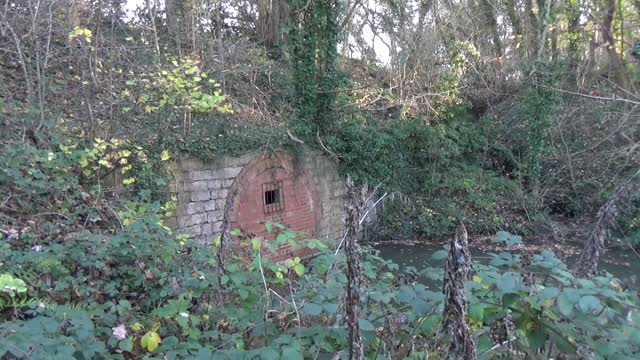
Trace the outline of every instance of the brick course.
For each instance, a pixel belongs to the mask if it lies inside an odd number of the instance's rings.
[[[304,231],[308,236],[337,239],[342,238],[344,231],[343,214],[345,192],[343,180],[338,174],[336,165],[321,152],[305,148],[302,155],[297,159],[287,152],[281,151],[269,154],[259,153],[248,153],[241,156],[223,156],[211,162],[205,162],[189,158],[184,158],[177,161],[173,189],[177,192],[178,206],[175,219],[170,219],[168,223],[174,224],[178,231],[190,234],[196,242],[210,242],[219,232],[226,198],[232,187],[237,189],[232,218],[232,227],[252,233],[268,241],[274,236],[265,232],[264,222],[279,222],[297,231]],[[281,181],[284,204],[282,211],[272,214],[265,214],[263,205],[264,197],[262,185]],[[283,246],[273,258],[277,259],[291,256],[291,249]],[[292,255],[305,255],[303,251]]]

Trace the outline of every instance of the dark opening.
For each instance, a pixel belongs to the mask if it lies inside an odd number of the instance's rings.
[[[280,200],[280,193],[279,189],[274,189],[276,190],[267,190],[265,193],[265,205],[279,204]]]
[[[265,214],[269,214],[278,212],[283,210],[283,202],[282,182],[278,181],[270,183],[263,184],[262,188],[264,196],[263,198],[264,210]]]

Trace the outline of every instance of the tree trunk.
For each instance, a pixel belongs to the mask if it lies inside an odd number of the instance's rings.
[[[267,47],[271,48],[275,46],[279,38],[281,30],[287,23],[289,16],[289,8],[286,0],[258,0],[258,18],[257,29],[259,40],[263,42]]]
[[[175,48],[177,49],[179,56],[182,56],[180,38],[179,33],[176,2],[180,0],[165,0],[165,9],[167,20],[167,24],[168,30],[170,37],[175,43]]]
[[[527,39],[527,49],[530,59],[533,59],[537,52],[537,45],[538,23],[538,19],[533,6],[532,0],[524,0],[525,15],[526,25],[526,30],[525,34]]]
[[[621,86],[624,86],[625,78],[623,71],[623,65],[621,59],[616,51],[615,38],[613,34],[613,23],[616,11],[616,0],[606,0],[605,9],[602,25],[603,40],[608,56],[608,76]]]
[[[502,56],[502,46],[495,13],[492,4],[487,0],[480,0],[480,9],[483,14],[485,21],[485,25],[487,26],[492,38],[492,44],[494,52],[495,57],[498,58]]]
[[[567,4],[566,12],[568,17],[567,31],[568,35],[568,44],[567,48],[568,64],[570,73],[575,75],[579,61],[579,51],[581,43],[581,35],[579,28],[581,13],[577,0],[568,0],[566,4]]]
[[[517,12],[515,5],[515,0],[505,0],[506,11],[510,22],[513,28],[513,32],[517,39],[515,40],[520,41],[521,36],[523,35],[523,31],[522,24],[520,20],[520,16]]]

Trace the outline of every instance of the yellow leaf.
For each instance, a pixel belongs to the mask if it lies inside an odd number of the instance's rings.
[[[479,284],[482,284],[482,279],[480,277],[476,275],[477,276],[473,276],[473,281]]]
[[[138,331],[144,328],[144,327],[141,323],[137,322],[131,325],[130,324],[130,328],[135,331]]]
[[[127,185],[131,184],[135,182],[135,179],[133,178],[127,178],[122,180],[123,184]]]
[[[83,158],[82,156],[79,162],[80,166],[83,167],[83,168],[88,166],[88,162],[87,158],[83,156]]]
[[[170,159],[170,156],[168,150],[163,150],[161,154],[161,159],[162,161],[166,161]]]
[[[124,166],[121,170],[121,173],[124,174],[128,171],[131,170],[132,166],[133,165],[126,165],[128,166]]]
[[[107,160],[103,159],[102,159],[98,161],[98,164],[105,167],[110,168],[111,166],[111,165]]]
[[[161,341],[161,339],[157,332],[153,331],[151,331],[145,334],[141,339],[140,344],[143,348],[146,348],[149,352],[153,352],[158,346]]]

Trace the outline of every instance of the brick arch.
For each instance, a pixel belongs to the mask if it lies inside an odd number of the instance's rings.
[[[236,194],[231,215],[231,228],[237,228],[267,240],[272,240],[274,235],[266,232],[264,223],[269,222],[280,223],[296,231],[305,232],[308,237],[317,236],[322,218],[322,204],[311,173],[307,170],[299,170],[294,167],[294,157],[284,151],[259,156],[241,170],[232,185],[231,192]],[[265,207],[264,185],[281,184],[281,193],[279,197],[281,210],[273,211],[274,207]],[[279,252],[284,255],[291,251],[285,247]]]

